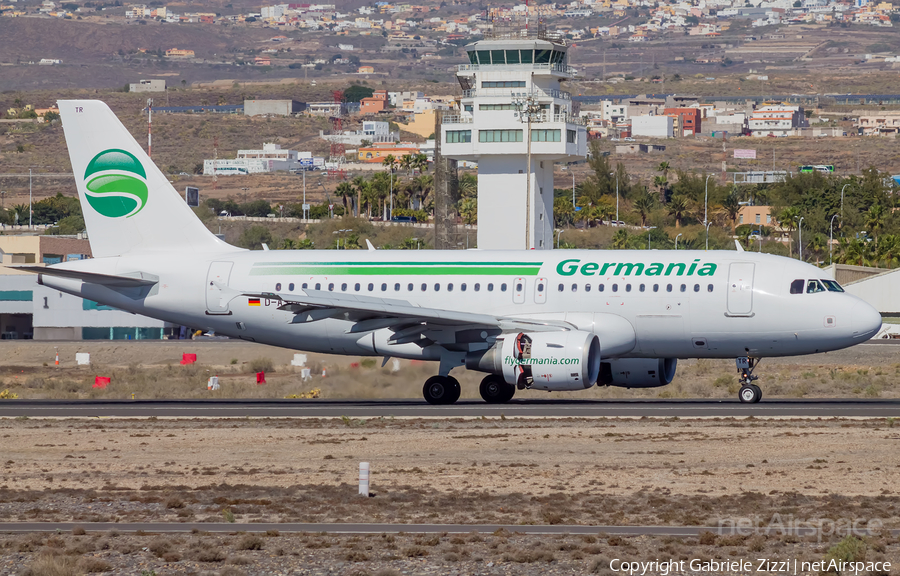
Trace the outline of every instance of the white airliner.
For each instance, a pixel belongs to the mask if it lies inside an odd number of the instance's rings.
[[[449,373],[458,366],[487,373],[479,390],[487,402],[508,402],[518,388],[554,391],[587,389],[596,384],[638,388],[665,386],[673,380],[678,358],[736,358],[741,381],[740,401],[757,403],[762,395],[752,371],[759,358],[817,353],[849,347],[871,338],[883,323],[877,310],[846,292],[814,266],[783,257],[735,251],[244,251],[219,240],[203,225],[108,107],[100,101],[59,101],[59,107],[94,259],[33,268],[43,285],[135,313],[255,342],[318,353],[379,356],[439,361],[439,374],[424,382],[423,397],[432,404],[454,403],[460,396],[460,384]]]

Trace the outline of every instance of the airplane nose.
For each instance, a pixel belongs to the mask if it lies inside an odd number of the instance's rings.
[[[883,320],[879,312],[869,304],[860,301],[855,304],[851,311],[851,323],[854,339],[863,338],[867,339],[872,337],[882,326]]]

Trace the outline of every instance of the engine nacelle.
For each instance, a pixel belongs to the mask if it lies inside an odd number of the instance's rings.
[[[650,388],[668,385],[673,379],[676,373],[677,359],[673,358],[646,359],[638,358],[627,358],[607,361],[601,363],[598,384],[603,385],[630,388]]]
[[[465,360],[467,368],[502,375],[507,383],[535,389],[553,391],[589,389],[597,380],[600,368],[601,355],[599,338],[593,334],[581,331],[508,334],[499,339],[492,348],[482,353],[470,353]]]

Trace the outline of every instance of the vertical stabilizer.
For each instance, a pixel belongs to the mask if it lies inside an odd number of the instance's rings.
[[[175,251],[184,252],[222,252],[239,250],[215,237],[199,220],[171,184],[106,104],[96,100],[65,100],[58,103],[78,193],[94,257],[116,256],[129,253]]]

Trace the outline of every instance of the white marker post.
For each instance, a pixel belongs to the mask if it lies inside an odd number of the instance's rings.
[[[369,496],[370,471],[368,462],[361,462],[359,468],[359,495],[367,497]]]

